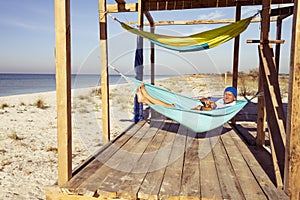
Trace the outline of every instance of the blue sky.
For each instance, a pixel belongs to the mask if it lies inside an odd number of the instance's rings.
[[[11,0],[9,1],[0,1],[0,28],[1,32],[0,43],[0,73],[55,73],[55,60],[54,56],[55,42],[54,15],[54,0]],[[72,69],[73,73],[99,73],[100,69],[99,64],[99,46],[98,5],[97,0],[90,0],[86,1],[78,0],[71,0],[71,9]],[[156,48],[156,74],[202,73],[223,73],[232,69],[233,51],[233,40],[215,48],[206,51],[187,53],[179,53],[160,48]],[[125,73],[132,73],[134,54],[136,43],[136,37],[120,28],[119,24],[112,21],[109,17],[108,31],[109,59],[109,63]],[[235,15],[235,8],[222,8],[220,9],[201,9],[184,11],[160,12],[151,12],[155,21],[174,20],[217,19],[233,19]],[[248,72],[251,69],[258,67],[258,59],[257,44],[246,44],[246,39],[259,39],[260,23],[253,23],[248,28],[241,36],[240,71]],[[203,25],[179,26],[161,26],[156,28],[156,32],[171,35],[187,35],[224,25]],[[289,56],[291,32],[291,25],[292,17],[288,17],[283,24],[283,37],[286,41],[282,46],[280,68],[280,72],[285,73],[289,73]],[[128,22],[137,20],[137,13],[120,13],[113,15],[122,21]],[[243,7],[242,14],[243,18],[250,16],[256,12],[261,7]],[[149,72],[149,53],[147,49],[149,46],[149,41],[144,41],[145,51],[145,72]],[[270,39],[275,39],[275,23],[271,24]],[[111,0],[108,3],[114,2]]]

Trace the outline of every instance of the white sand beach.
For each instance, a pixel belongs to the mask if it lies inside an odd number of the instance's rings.
[[[1,157],[0,162],[0,199],[45,199],[45,194],[44,187],[55,184],[57,180],[57,131],[56,108],[56,96],[55,92],[40,93],[0,97],[0,115],[1,119],[0,134],[0,153]],[[102,130],[101,126],[101,100],[99,96],[95,95],[94,89],[88,88],[86,89],[78,89],[72,91],[72,100],[73,164],[73,168],[77,166],[101,147],[101,134]],[[133,113],[133,100],[134,94],[130,85],[126,84],[110,86],[110,93],[111,133],[113,138],[132,124]],[[175,78],[175,77],[158,81],[157,85],[160,85],[175,92],[193,97],[221,95],[224,87],[223,80],[211,82],[202,77],[192,76],[183,76]]]

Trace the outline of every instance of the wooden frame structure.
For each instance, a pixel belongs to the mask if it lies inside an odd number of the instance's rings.
[[[105,0],[99,0],[99,13],[101,68],[102,107],[103,119],[103,142],[108,142],[110,138],[108,91],[108,82],[107,29],[106,12],[139,12],[138,25],[143,26],[143,13],[149,20],[153,31],[155,23],[151,17],[150,11],[167,10],[175,10],[197,8],[222,7],[236,6],[236,20],[240,20],[240,12],[241,6],[250,5],[262,5],[261,37],[259,41],[260,69],[260,80],[259,89],[266,94],[264,98],[260,98],[258,104],[258,130],[257,145],[264,145],[265,120],[267,120],[272,142],[274,166],[278,170],[277,177],[277,187],[283,187],[285,192],[289,195],[290,199],[300,199],[300,186],[299,182],[300,162],[300,137],[298,133],[300,129],[299,112],[300,97],[299,93],[300,79],[300,5],[298,0],[255,0],[244,1],[202,0],[201,1],[191,0],[158,1],[154,0],[139,0],[138,3],[128,4],[123,0],[116,0],[116,4],[111,5],[107,5]],[[71,89],[70,85],[71,75],[71,51],[70,38],[71,34],[70,30],[70,0],[55,0],[56,58],[57,107],[58,125],[58,185],[60,186],[67,182],[72,176],[72,159],[71,145],[72,141],[71,124]],[[293,13],[293,20],[292,39],[290,57],[290,76],[287,120],[284,119],[277,76],[280,46],[277,41],[276,50],[276,57],[274,58],[272,49],[270,45],[269,38],[270,15],[279,15],[277,36],[277,40],[281,39],[281,20]],[[233,69],[234,75],[232,84],[237,86],[238,56],[239,37],[235,41],[234,64]],[[294,3],[293,8],[287,8],[277,9],[276,11],[270,10],[271,3],[275,4]],[[151,59],[151,63],[154,63],[154,48],[152,47]],[[154,67],[151,71],[154,73]],[[153,78],[150,82],[154,82]]]

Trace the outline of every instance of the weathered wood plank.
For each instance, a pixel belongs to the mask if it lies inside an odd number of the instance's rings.
[[[205,135],[203,135],[199,140],[199,144],[198,155],[200,159],[200,183],[201,199],[223,199],[220,187],[219,179],[218,178],[217,171],[212,151],[212,147],[209,136],[205,137]]]
[[[120,183],[120,189],[118,192],[117,196],[120,198],[128,199],[132,199],[136,198],[136,196],[141,185],[149,169],[152,162],[159,150],[163,141],[166,136],[167,132],[167,130],[170,126],[170,123],[165,123],[163,128],[158,131],[154,138],[149,145],[148,145],[146,150],[136,164],[130,174],[127,175]]]
[[[268,199],[277,200],[282,199],[287,200],[289,199],[287,195],[281,190],[277,189],[274,185],[270,180],[259,164],[251,153],[246,146],[239,137],[239,136],[232,132],[229,132],[230,135],[235,144],[239,149],[240,152],[242,152],[242,155],[252,172],[260,186],[268,198]]]
[[[242,190],[232,168],[230,161],[228,160],[228,156],[220,140],[221,139],[218,139],[212,148],[214,158],[216,165],[221,190],[223,199],[245,199],[244,194],[243,196]],[[213,145],[212,138],[210,138],[211,142]],[[219,136],[214,136],[217,137]]]
[[[178,124],[172,124],[169,129],[160,149],[158,151],[150,166],[149,171],[146,175],[140,188],[138,192],[138,198],[143,199],[158,199],[158,196],[163,178],[169,159],[173,143],[175,139],[177,130],[178,128]]]
[[[118,197],[118,192],[120,189],[120,187],[122,180],[126,179],[128,175],[137,164],[138,161],[141,157],[149,144],[155,136],[160,127],[163,125],[163,121],[157,121],[155,125],[155,126],[150,127],[146,134],[142,137],[138,143],[133,143],[131,147],[128,147],[128,151],[125,151],[120,154],[120,158],[116,160],[118,163],[118,168],[107,175],[106,180],[107,181],[102,182],[97,191],[98,194],[102,197],[109,197],[114,196]],[[137,194],[136,193],[132,195],[132,196]]]
[[[100,51],[101,60],[100,58],[101,81],[101,90],[102,112],[102,143],[106,143],[111,140],[110,139],[110,123],[109,121],[110,117],[109,96],[109,86],[108,65],[108,56],[107,35],[107,18],[106,11],[107,9],[106,4],[106,0],[98,0],[98,9],[102,12],[99,12],[99,21]]]
[[[166,199],[170,197],[174,198],[175,197],[179,197],[180,193],[181,184],[182,170],[184,163],[184,158],[187,134],[188,132],[187,128],[181,125],[180,125],[176,135],[176,137],[172,146],[172,148],[169,160],[166,169],[159,193],[159,199]]]
[[[199,145],[198,141],[200,139],[196,138],[196,134],[189,130],[188,129],[188,134],[186,143],[185,156],[183,168],[181,186],[180,195],[181,199],[187,199],[183,197],[187,197],[190,199],[200,199],[200,183],[199,156],[198,151]]]
[[[118,151],[115,153],[105,162],[103,164],[95,173],[86,179],[86,181],[81,184],[78,188],[78,192],[79,194],[83,194],[89,196],[94,196],[97,191],[101,183],[106,180],[106,177],[111,173],[119,169],[119,165],[122,163],[122,159],[123,159],[127,151],[135,144],[139,142],[142,137],[146,134],[150,127],[145,125],[132,137],[120,148],[117,147]]]
[[[58,145],[58,185],[62,185],[68,181],[72,176],[72,135],[71,102],[71,43],[70,10],[70,0],[54,0],[55,12],[55,24],[56,40],[55,44],[56,66],[56,94],[57,116],[57,123]]]
[[[270,131],[271,136],[274,143],[275,151],[277,159],[277,162],[274,162],[274,166],[278,164],[282,178],[284,174],[285,145],[286,141],[285,124],[285,118],[283,110],[283,105],[281,100],[279,84],[277,74],[272,48],[268,45],[260,45],[259,48],[260,55],[260,59],[262,64],[264,95],[266,104],[267,117],[268,127]]]
[[[125,132],[119,139],[113,142],[115,143],[108,143],[104,146],[102,147],[103,151],[100,151],[98,155],[94,159],[91,163],[84,168],[69,181],[61,187],[65,191],[69,193],[76,194],[77,194],[77,187],[85,180],[97,171],[103,164],[105,162],[116,152],[142,127],[145,123],[145,121],[141,121],[130,129]]]
[[[243,193],[245,197],[245,199],[267,199],[264,194],[258,183],[256,181],[252,173],[239,150],[235,145],[234,142],[230,136],[229,133],[235,134],[234,130],[229,130],[229,131],[221,135],[221,137],[222,141],[227,153],[235,174],[241,187]],[[228,126],[229,125],[225,125],[225,127]]]
[[[289,194],[292,199],[300,198],[300,185],[299,181],[300,163],[300,136],[299,132],[300,128],[300,114],[299,110],[300,98],[300,2],[295,0],[294,8],[293,25],[292,34],[291,51],[290,56],[291,60],[290,71],[289,88],[288,101],[287,130],[288,137],[287,138],[287,144],[285,162],[286,167],[285,172],[285,191]]]

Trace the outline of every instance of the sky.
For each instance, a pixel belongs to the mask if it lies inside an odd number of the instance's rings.
[[[54,0],[13,0],[7,1],[1,0],[0,5],[0,73],[55,73],[55,32],[54,9]],[[99,39],[98,0],[71,0],[71,37],[72,73],[100,74],[100,67]],[[177,74],[200,73],[224,73],[232,70],[234,40],[209,50],[196,52],[180,53],[157,47],[155,56],[156,62],[156,74]],[[134,55],[136,44],[136,36],[123,30],[119,24],[108,17],[108,40],[109,64],[117,68],[124,73],[133,75]],[[210,19],[235,19],[235,8],[218,8],[216,9],[197,9],[181,11],[150,12],[155,21],[160,21]],[[257,44],[247,44],[246,39],[260,39],[260,23],[252,23],[245,32],[241,33],[240,44],[239,71],[247,72],[258,67],[258,55]],[[180,36],[188,35],[218,27],[225,24],[214,25],[200,24],[199,25],[171,26],[159,26],[155,28],[156,33]],[[289,59],[292,16],[283,21],[282,37],[285,41],[281,48],[280,73],[289,73]],[[137,13],[113,13],[112,15],[122,21],[127,22],[137,21]],[[149,41],[144,40],[144,52],[145,74],[149,73],[150,65]],[[258,6],[242,7],[242,18],[248,17],[256,13],[262,7]],[[276,39],[276,23],[272,22],[271,26],[270,39]],[[107,3],[115,3],[111,0],[108,0]]]

